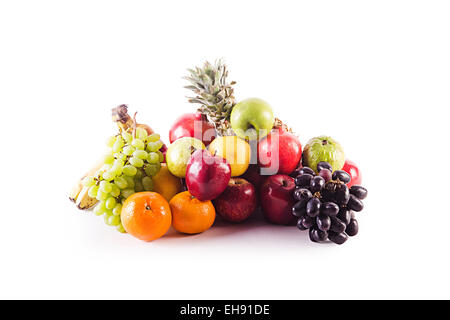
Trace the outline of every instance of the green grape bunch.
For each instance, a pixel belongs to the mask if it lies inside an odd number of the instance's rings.
[[[164,160],[164,154],[159,150],[163,147],[163,143],[160,139],[160,135],[155,133],[149,135],[145,129],[137,127],[132,133],[125,131],[117,135],[110,137],[107,141],[108,152],[104,157],[104,164],[94,175],[88,176],[83,180],[83,185],[89,188],[88,195],[93,198],[95,198],[99,201],[94,209],[94,214],[98,216],[103,216],[104,220],[107,225],[115,227],[120,232],[125,233],[120,216],[124,201],[130,196],[138,192],[153,190],[153,178],[160,170],[161,164]]]

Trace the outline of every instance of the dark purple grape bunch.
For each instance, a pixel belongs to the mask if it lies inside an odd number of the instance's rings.
[[[297,226],[301,230],[309,230],[309,235],[312,242],[321,242],[330,241],[337,244],[342,244],[346,242],[349,236],[355,236],[358,232],[358,223],[355,217],[355,212],[359,212],[363,210],[364,206],[361,200],[365,199],[367,195],[367,191],[364,187],[355,185],[350,188],[346,185],[351,181],[351,176],[346,172],[342,170],[337,170],[333,172],[331,165],[326,162],[318,162],[317,169],[318,174],[308,167],[304,167],[298,170],[298,174],[295,178],[296,189],[293,194],[296,202],[292,209],[293,215],[299,218]]]

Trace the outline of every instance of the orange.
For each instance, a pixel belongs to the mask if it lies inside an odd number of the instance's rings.
[[[153,192],[142,192],[134,194],[128,198],[123,205],[121,216],[122,225],[127,232],[137,238],[144,241],[151,241],[159,238],[167,232],[171,225],[172,218],[169,204],[160,194]]]
[[[182,184],[181,179],[171,174],[167,167],[167,164],[163,163],[162,162],[160,171],[153,177],[154,186],[153,191],[154,191],[162,195],[167,201],[171,200],[173,196],[182,191]]]
[[[180,232],[190,234],[195,234],[203,232],[210,228],[213,224],[215,219],[215,209],[211,201],[200,201],[189,193],[189,190],[178,194],[172,198],[169,204],[172,212],[173,221],[172,224],[175,229]]]

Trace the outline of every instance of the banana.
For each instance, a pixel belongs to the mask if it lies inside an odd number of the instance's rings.
[[[73,187],[73,188],[69,195],[69,200],[75,203],[83,187],[81,180]]]
[[[82,182],[85,177],[94,175],[103,165],[103,161],[98,161],[95,166],[84,175],[76,184],[73,188],[69,195],[69,199],[76,204],[78,208],[83,210],[88,209],[94,206],[97,202],[97,200],[92,198],[88,196],[88,191],[83,189],[90,189],[84,187]]]
[[[96,205],[96,203],[99,201],[95,198],[93,198],[88,195],[89,188],[87,187],[83,187],[77,198],[76,203],[77,208],[81,210],[86,210],[91,208]]]

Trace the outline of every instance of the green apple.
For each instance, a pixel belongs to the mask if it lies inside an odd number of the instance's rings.
[[[345,161],[345,155],[343,149],[339,143],[335,140],[330,137],[326,136],[321,136],[310,139],[304,149],[302,156],[302,160],[303,166],[309,167],[317,172],[317,164],[322,161],[328,162],[332,167],[333,171],[342,169],[344,165]]]
[[[167,167],[172,174],[180,178],[185,178],[187,164],[193,152],[197,150],[204,149],[206,148],[202,141],[198,139],[191,137],[183,137],[173,142],[168,148],[166,155],[166,159]]]
[[[262,138],[268,134],[272,130],[274,123],[274,117],[272,109],[269,104],[262,100],[257,98],[250,98],[240,102],[234,106],[230,117],[231,127],[238,137],[243,139],[254,140]]]

